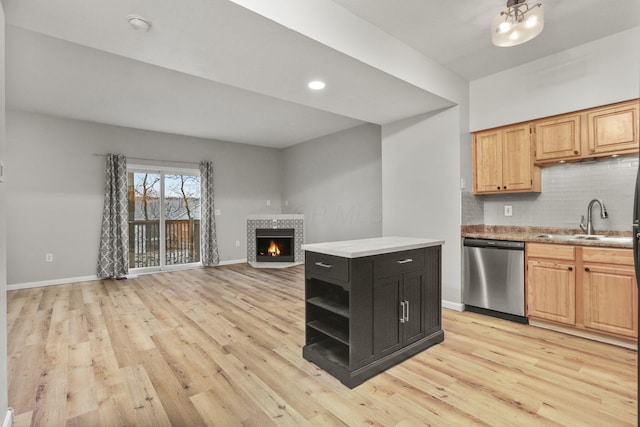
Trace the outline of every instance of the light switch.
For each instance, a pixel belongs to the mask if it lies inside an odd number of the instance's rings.
[[[512,205],[504,205],[504,216],[508,216],[508,217],[512,216]]]

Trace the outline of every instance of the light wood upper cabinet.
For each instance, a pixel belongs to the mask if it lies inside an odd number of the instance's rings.
[[[502,189],[502,147],[503,149],[502,138],[503,132],[500,130],[493,130],[479,133],[475,135],[473,149],[475,180],[475,193],[493,192]]]
[[[632,154],[640,152],[639,131],[640,100],[636,99],[572,113],[536,120],[532,124],[535,149],[535,163],[539,165],[568,162],[607,156]]]
[[[533,191],[540,191],[540,171],[533,165],[530,126],[526,124],[479,132],[475,134],[472,148],[474,168],[474,190],[475,194]]]
[[[636,99],[606,106],[536,120],[530,123],[512,125],[474,133],[472,149],[474,172],[474,194],[482,194],[520,192],[541,192],[541,166],[614,155],[624,155],[638,153],[640,149],[639,134],[640,100]]]
[[[579,158],[581,154],[581,114],[572,114],[546,120],[540,120],[533,123],[533,130],[536,161],[569,158]]]
[[[588,126],[588,155],[594,155],[614,153],[638,152],[639,146],[639,136],[638,131],[639,123],[640,101],[633,101],[595,109],[591,110],[587,114]]]

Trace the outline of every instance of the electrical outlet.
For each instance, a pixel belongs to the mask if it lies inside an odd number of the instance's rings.
[[[271,205],[271,201],[270,200],[266,200],[266,206],[270,206]]]
[[[51,253],[47,253],[45,256],[45,262],[50,263],[54,262],[53,261],[53,254]]]
[[[240,241],[238,240],[236,240],[235,245],[237,247],[241,246],[240,245]]]
[[[219,209],[215,209],[214,211],[214,215],[217,216],[221,215],[221,210]]]
[[[508,217],[512,216],[512,205],[504,205],[504,216],[508,216]]]

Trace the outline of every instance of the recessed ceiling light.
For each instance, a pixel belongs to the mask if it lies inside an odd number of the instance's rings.
[[[319,90],[324,89],[326,85],[325,84],[323,81],[317,80],[315,80],[310,82],[309,81],[308,86],[309,88],[315,90]]]
[[[130,25],[134,30],[139,31],[145,32],[149,30],[151,26],[151,22],[147,19],[137,15],[129,15],[127,18]]]

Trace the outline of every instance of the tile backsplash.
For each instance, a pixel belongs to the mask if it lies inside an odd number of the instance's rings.
[[[595,206],[592,213],[594,229],[623,231],[631,229],[633,196],[639,161],[637,156],[628,156],[614,159],[600,160],[596,162],[568,164],[547,167],[542,170],[542,192],[515,194],[475,196],[468,192],[462,194],[462,224],[538,226],[569,228],[576,228],[580,222],[581,215],[587,216],[587,206],[591,199],[599,199],[606,205],[609,215],[609,219],[600,219],[599,208]],[[513,213],[511,217],[504,216],[504,205],[511,205]]]

